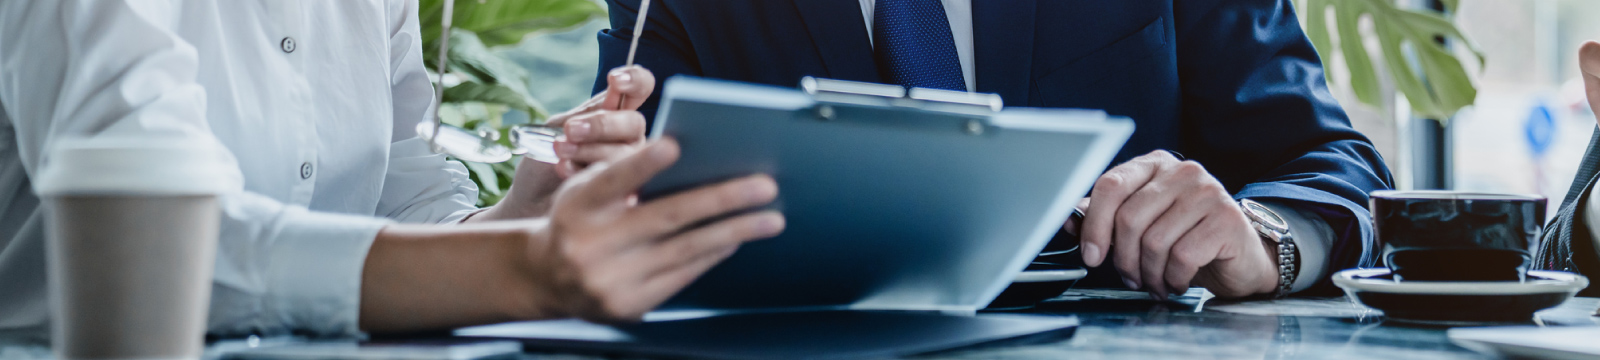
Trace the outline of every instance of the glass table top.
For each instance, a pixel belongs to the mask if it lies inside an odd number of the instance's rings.
[[[1399,358],[1408,360],[1490,358],[1452,344],[1446,337],[1446,328],[1386,319],[1380,312],[1354,304],[1343,297],[1231,302],[1208,299],[1201,290],[1159,301],[1151,300],[1146,293],[1114,290],[1073,290],[1055,299],[1019,313],[1078,316],[1082,324],[1072,335],[994,343],[913,357],[920,359],[1143,359],[1191,359],[1370,358],[1374,359]],[[1600,317],[1593,316],[1600,298],[1573,298],[1559,307],[1541,311],[1530,325],[1557,326],[1600,326]],[[50,355],[47,345],[0,334],[0,360],[48,359]],[[210,344],[207,358],[215,358],[224,352],[257,344],[297,340],[253,339],[224,339]],[[578,355],[534,352],[520,355],[523,359],[588,359]]]

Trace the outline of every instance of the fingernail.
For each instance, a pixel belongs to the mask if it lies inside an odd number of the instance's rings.
[[[631,75],[628,71],[624,70],[619,70],[614,76],[614,78],[618,84],[626,84],[630,83],[633,79]]]
[[[1126,286],[1130,289],[1136,290],[1140,288],[1137,283],[1132,280],[1125,277],[1122,279],[1125,286]]]
[[[1101,253],[1099,247],[1092,243],[1084,243],[1080,246],[1082,247],[1085,264],[1091,266],[1091,267],[1099,265],[1099,257]]]
[[[568,124],[565,134],[569,141],[583,141],[584,139],[589,133],[591,129],[591,124],[587,121],[573,121]]]
[[[554,150],[559,158],[570,158],[577,150],[577,146],[574,144],[566,142],[557,142],[554,146]]]
[[[761,220],[759,225],[761,233],[765,236],[774,236],[780,233],[786,225],[786,221],[783,216],[774,214],[776,215],[766,216]]]
[[[746,193],[748,198],[752,203],[768,201],[774,197],[776,190],[771,182],[765,181],[757,181],[746,187]]]

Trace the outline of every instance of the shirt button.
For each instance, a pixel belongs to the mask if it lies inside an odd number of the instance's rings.
[[[296,45],[295,40],[291,37],[284,37],[280,42],[280,47],[283,52],[288,53],[292,53],[296,49]]]
[[[313,165],[309,162],[304,162],[300,168],[300,176],[304,179],[308,179],[312,176],[313,172]]]

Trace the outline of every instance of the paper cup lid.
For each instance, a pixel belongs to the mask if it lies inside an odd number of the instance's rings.
[[[58,140],[47,152],[41,169],[32,186],[40,196],[80,194],[191,195],[222,194],[242,190],[242,177],[233,158],[226,148],[210,139],[177,139],[161,136],[142,138],[107,136]]]

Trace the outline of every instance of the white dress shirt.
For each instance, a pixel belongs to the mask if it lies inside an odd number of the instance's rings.
[[[1302,211],[1275,201],[1258,199],[1263,204],[1285,219],[1300,251],[1300,272],[1293,287],[1293,291],[1305,290],[1326,277],[1329,273],[1326,264],[1331,239],[1335,238],[1331,228],[1319,215],[1306,211]],[[972,0],[941,0],[950,25],[967,89],[976,92],[976,81],[973,32]],[[869,39],[871,41],[875,0],[860,0]]]
[[[173,0],[7,0],[0,3],[0,139],[0,329],[43,328],[48,322],[41,208],[30,184],[53,141],[67,137],[174,135],[197,141],[218,141],[231,152],[245,181],[243,192],[222,195],[223,214],[209,318],[209,331],[220,334],[305,332],[328,335],[357,334],[361,272],[366,254],[379,229],[392,221],[428,223],[456,221],[472,211],[477,190],[463,167],[429,151],[412,129],[427,116],[433,94],[423,66],[416,0]]]

